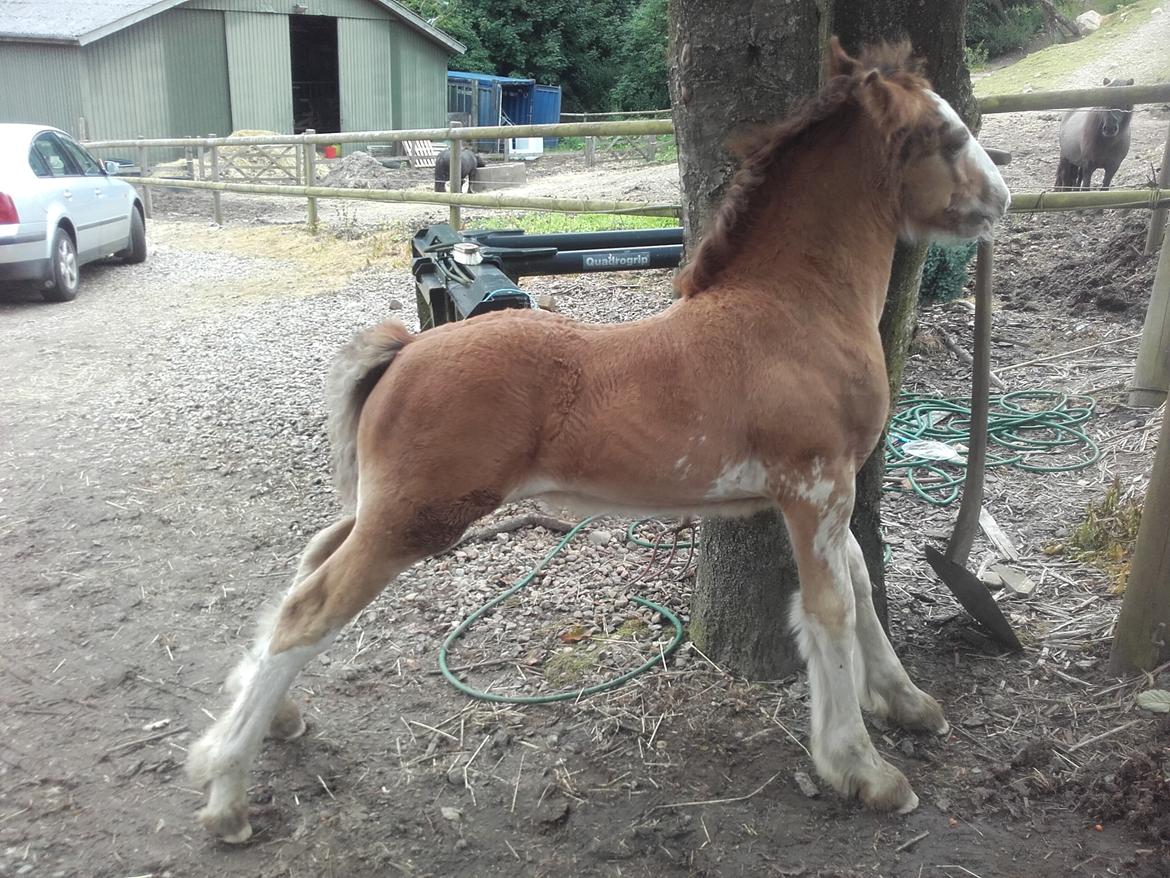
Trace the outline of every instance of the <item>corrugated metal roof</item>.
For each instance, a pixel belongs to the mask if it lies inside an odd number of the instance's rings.
[[[469,72],[448,70],[447,75],[449,79],[465,79],[482,82],[487,82],[505,84],[535,84],[535,79],[515,78],[494,75],[476,72]],[[0,4],[4,1],[0,0]]]
[[[87,44],[181,4],[185,0],[0,0],[0,40],[19,40]],[[391,12],[409,26],[457,53],[463,53],[466,47],[393,0],[370,0]]]

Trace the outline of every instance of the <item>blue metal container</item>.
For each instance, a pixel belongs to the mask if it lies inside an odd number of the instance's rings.
[[[535,84],[534,89],[534,107],[532,117],[532,124],[556,124],[560,122],[561,104],[561,86]],[[555,147],[560,139],[555,137],[545,137],[544,144],[546,149]]]

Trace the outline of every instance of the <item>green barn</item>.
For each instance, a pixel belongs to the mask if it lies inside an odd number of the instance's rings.
[[[311,128],[323,132],[439,127],[446,123],[447,60],[465,47],[393,0],[4,0],[0,12],[0,122],[32,122],[53,125],[87,140],[226,134],[243,129],[295,133]]]

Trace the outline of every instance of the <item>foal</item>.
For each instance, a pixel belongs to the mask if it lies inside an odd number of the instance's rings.
[[[910,728],[943,734],[948,728],[938,703],[911,683],[879,625],[860,548],[849,530],[856,472],[876,444],[889,408],[887,381],[878,329],[896,238],[970,238],[987,234],[1004,213],[1010,196],[998,172],[950,106],[932,92],[909,60],[909,48],[883,46],[851,59],[832,41],[826,86],[791,117],[759,132],[742,150],[743,165],[711,230],[676,283],[682,297],[663,313],[634,323],[593,327],[540,311],[502,311],[414,335],[392,321],[359,334],[341,353],[327,382],[337,487],[349,514],[319,533],[306,548],[291,588],[228,683],[234,703],[191,749],[188,772],[210,797],[199,815],[204,827],[230,843],[248,839],[247,773],[264,737],[295,738],[305,726],[287,688],[307,662],[329,646],[340,629],[413,563],[451,547],[472,522],[508,501],[541,496],[621,512],[741,514],[776,506],[784,513],[802,583],[792,616],[811,677],[811,751],[819,773],[840,792],[882,810],[910,811],[918,801],[903,775],[878,755],[862,722],[861,707]]]

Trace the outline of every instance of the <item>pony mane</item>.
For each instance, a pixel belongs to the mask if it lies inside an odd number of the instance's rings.
[[[882,42],[865,48],[855,60],[844,55],[833,37],[825,83],[817,94],[801,103],[784,119],[758,128],[729,143],[730,152],[741,158],[741,164],[691,261],[675,276],[674,285],[680,296],[689,297],[711,286],[742,245],[742,233],[759,200],[768,177],[784,158],[845,108],[856,105],[861,84],[876,70],[886,82],[908,89],[930,88],[922,74],[920,62],[913,59],[910,41],[895,43]],[[846,71],[830,75],[835,55]],[[883,159],[888,165],[892,152]]]

